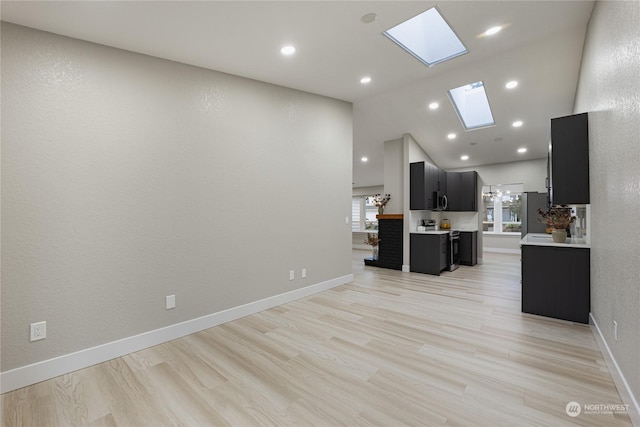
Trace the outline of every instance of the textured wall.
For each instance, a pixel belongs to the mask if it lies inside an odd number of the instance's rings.
[[[588,28],[574,112],[589,112],[590,155],[591,229],[591,307],[593,315],[636,398],[640,399],[640,242],[638,231],[640,227],[640,112],[640,1],[596,2]],[[612,323],[618,321],[619,341],[614,341]]]
[[[202,316],[351,273],[351,230],[344,218],[350,216],[352,165],[352,105],[341,101],[2,23],[2,367],[3,371]],[[47,320],[47,339],[29,344],[28,324]],[[165,295],[176,294],[177,309],[164,310]],[[300,279],[300,268],[308,268],[308,278]],[[288,281],[289,270],[296,270],[296,280]]]

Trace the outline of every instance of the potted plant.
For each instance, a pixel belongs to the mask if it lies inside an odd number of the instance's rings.
[[[367,233],[367,239],[363,242],[365,243],[372,246],[372,259],[377,260],[378,258],[378,251],[379,239],[377,234],[375,233]]]
[[[551,234],[554,242],[559,243],[565,243],[567,235],[567,230],[576,218],[571,215],[571,209],[565,205],[553,207],[547,210],[538,209],[539,221],[544,223],[552,230]]]
[[[385,205],[387,204],[391,197],[390,194],[380,195],[382,194],[377,194],[372,197],[372,201],[374,205],[374,206],[378,207],[378,212],[381,216],[383,214]]]

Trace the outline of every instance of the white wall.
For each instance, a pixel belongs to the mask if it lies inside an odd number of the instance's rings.
[[[591,227],[591,312],[636,400],[640,399],[640,270],[640,240],[638,234],[640,227],[640,88],[640,1],[613,2],[599,1],[595,6],[588,26],[574,112],[589,112],[589,124]],[[618,341],[613,338],[613,320],[618,322]]]
[[[366,196],[385,193],[384,192],[384,187],[385,186],[382,185],[378,186],[356,187],[355,186],[352,190],[352,194],[354,197],[357,196]]]
[[[501,184],[522,183],[525,192],[546,192],[545,180],[547,176],[546,166],[547,162],[546,158],[540,159],[489,165],[467,167],[453,170],[451,171],[461,171],[476,170],[482,185],[492,185]]]
[[[352,111],[349,103],[190,66],[2,23],[2,371],[8,370],[203,316],[303,287],[351,274],[351,229],[344,217],[350,217],[352,168]],[[47,320],[47,339],[29,343],[29,323]],[[177,308],[167,311],[164,307],[166,295],[176,294]],[[300,268],[307,268],[308,278],[300,279]],[[297,270],[295,281],[289,281],[289,270]]]
[[[385,207],[384,214],[399,214],[403,213],[404,199],[404,147],[403,138],[384,142],[384,194],[390,194],[391,198]]]

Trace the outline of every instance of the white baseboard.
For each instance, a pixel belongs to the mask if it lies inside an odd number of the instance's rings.
[[[486,252],[505,253],[516,254],[520,254],[522,250],[518,249],[499,248],[483,247],[483,251]]]
[[[5,393],[119,357],[191,334],[274,307],[353,281],[353,274],[343,276],[229,309],[119,340],[18,368],[0,373],[0,393]]]
[[[640,406],[631,389],[616,361],[592,313],[590,313],[590,322],[593,326],[592,330],[607,364],[609,370],[619,393],[624,404],[629,405],[629,414],[633,426],[640,427]]]
[[[405,272],[410,272],[410,265],[403,264],[402,266],[402,270],[400,271]]]

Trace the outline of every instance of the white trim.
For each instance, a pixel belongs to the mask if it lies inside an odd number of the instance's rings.
[[[629,416],[633,426],[640,426],[640,406],[613,355],[592,313],[590,313],[590,322],[593,326],[592,331],[604,357],[614,382],[623,402],[629,405]]]
[[[410,265],[403,264],[402,266],[402,270],[400,271],[405,272],[410,272]]]
[[[353,273],[305,287],[197,318],[101,345],[0,373],[0,393],[5,393],[100,363],[201,331],[243,317],[299,299],[353,281]]]
[[[372,251],[372,247],[370,245],[362,244],[353,244],[352,247],[352,249],[366,250]]]
[[[506,253],[515,254],[520,254],[522,250],[518,249],[497,248],[485,247],[483,247],[483,251],[486,252]]]

